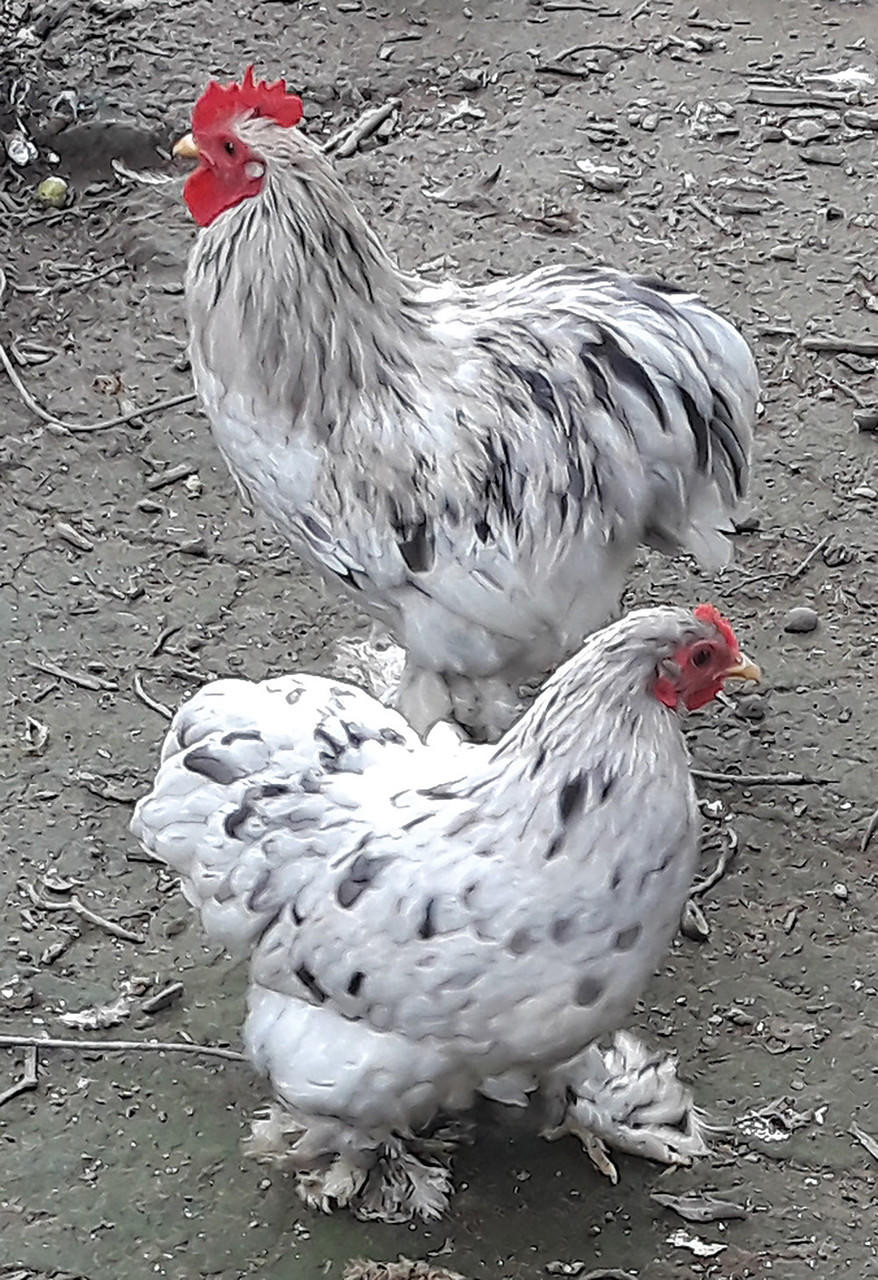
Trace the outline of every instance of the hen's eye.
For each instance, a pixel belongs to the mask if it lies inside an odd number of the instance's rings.
[[[234,142],[228,139],[224,144],[225,151],[230,155],[234,155],[236,152],[236,147]]]
[[[695,650],[692,657],[692,661],[693,665],[700,668],[708,664],[711,658],[711,651],[708,647],[704,646]]]

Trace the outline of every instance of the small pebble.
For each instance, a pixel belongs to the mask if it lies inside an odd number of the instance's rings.
[[[776,244],[769,251],[769,255],[773,260],[795,262],[797,258],[797,246],[794,244]]]
[[[801,159],[807,163],[815,165],[842,166],[845,161],[845,154],[840,148],[828,145],[802,146],[800,153]]]
[[[832,892],[837,899],[841,901],[846,901],[850,895],[847,887],[843,882],[838,882],[833,885]]]
[[[67,202],[69,191],[67,182],[59,176],[49,176],[40,183],[37,190],[37,196],[41,203],[52,208],[63,208]]]
[[[785,616],[783,623],[783,628],[786,632],[799,634],[810,633],[817,628],[819,617],[817,611],[810,607],[801,606],[790,609]]]

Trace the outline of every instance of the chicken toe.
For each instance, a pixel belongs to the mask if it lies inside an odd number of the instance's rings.
[[[668,1165],[685,1165],[708,1151],[705,1139],[708,1126],[702,1113],[696,1108],[690,1089],[679,1080],[673,1056],[651,1052],[628,1032],[618,1032],[609,1051],[594,1046],[554,1075],[551,1088],[564,1090],[566,1102],[560,1123],[542,1133],[551,1141],[569,1133],[579,1138],[594,1164],[615,1183],[615,1168],[607,1157],[606,1146]]]
[[[384,1145],[356,1209],[357,1217],[392,1223],[406,1222],[414,1218],[430,1221],[440,1218],[447,1208],[452,1186],[451,1173],[445,1161],[421,1159],[417,1153],[417,1139],[409,1145],[395,1137]]]

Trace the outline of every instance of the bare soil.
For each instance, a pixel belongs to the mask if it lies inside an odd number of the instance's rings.
[[[460,1154],[452,1216],[432,1229],[394,1228],[305,1213],[285,1177],[241,1161],[238,1142],[266,1090],[245,1065],[157,1052],[40,1051],[37,1087],[1,1105],[0,1277],[338,1278],[347,1258],[433,1255],[471,1280],[540,1277],[553,1259],[660,1280],[672,1277],[877,1277],[876,1158],[849,1132],[853,1123],[877,1137],[878,882],[858,842],[875,799],[878,443],[852,417],[878,405],[874,357],[809,351],[807,336],[876,337],[876,87],[870,82],[808,79],[853,68],[877,77],[878,7],[873,1],[734,0],[693,10],[693,0],[572,0],[314,4],[107,1],[34,7],[38,39],[0,57],[0,132],[12,129],[11,93],[41,152],[35,164],[0,170],[0,265],[6,277],[0,339],[32,396],[58,418],[89,424],[189,391],[180,278],[194,231],[174,186],[145,186],[117,176],[109,162],[168,172],[167,150],[209,73],[238,74],[246,63],[289,77],[308,103],[307,127],[323,137],[390,95],[402,99],[396,128],[338,164],[353,194],[407,267],[428,263],[473,279],[582,255],[688,282],[743,325],[757,352],[765,385],[751,523],[738,539],[736,565],[711,581],[684,564],[645,558],[631,600],[718,601],[766,672],[764,690],[702,715],[692,733],[696,763],[725,772],[802,772],[815,785],[712,788],[734,810],[742,850],[706,905],[712,935],[702,946],[680,939],[634,1022],[655,1042],[674,1047],[719,1130],[711,1158],[680,1174],[624,1159],[617,1187],[596,1175],[572,1140],[550,1146],[533,1136],[532,1118],[486,1109],[476,1145]],[[126,829],[132,801],[150,782],[164,721],[137,696],[132,679],[171,707],[209,676],[324,668],[338,639],[363,629],[352,608],[325,594],[278,541],[243,511],[194,404],[75,434],[40,422],[0,370],[0,627],[2,894],[0,917],[0,1033],[237,1043],[245,973],[208,948],[172,881],[141,857]],[[708,1190],[750,1206],[746,1221],[687,1225],[649,1195]],[[71,913],[35,907],[26,887],[59,901],[47,878],[141,940],[125,940]],[[128,994],[129,1015],[111,1031],[76,1030],[60,1016]],[[34,190],[50,170],[69,178],[74,201],[60,212],[40,207]],[[785,632],[786,611],[802,604],[818,610],[816,631]],[[141,1005],[170,981],[183,984],[177,999],[151,1015]],[[24,1049],[2,1049],[3,1088],[22,1074]],[[705,1257],[671,1241],[680,1230],[723,1249]],[[4,20],[14,35],[29,6],[10,0]],[[776,1102],[774,1121],[743,1118]]]

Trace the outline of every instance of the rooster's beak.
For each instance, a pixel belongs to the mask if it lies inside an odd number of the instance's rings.
[[[198,146],[192,134],[189,133],[177,141],[173,147],[172,152],[174,157],[190,159],[198,159],[200,155]]]
[[[725,678],[735,678],[757,682],[761,681],[762,675],[759,666],[748,658],[743,654],[739,654],[738,661],[730,668],[725,673]]]

